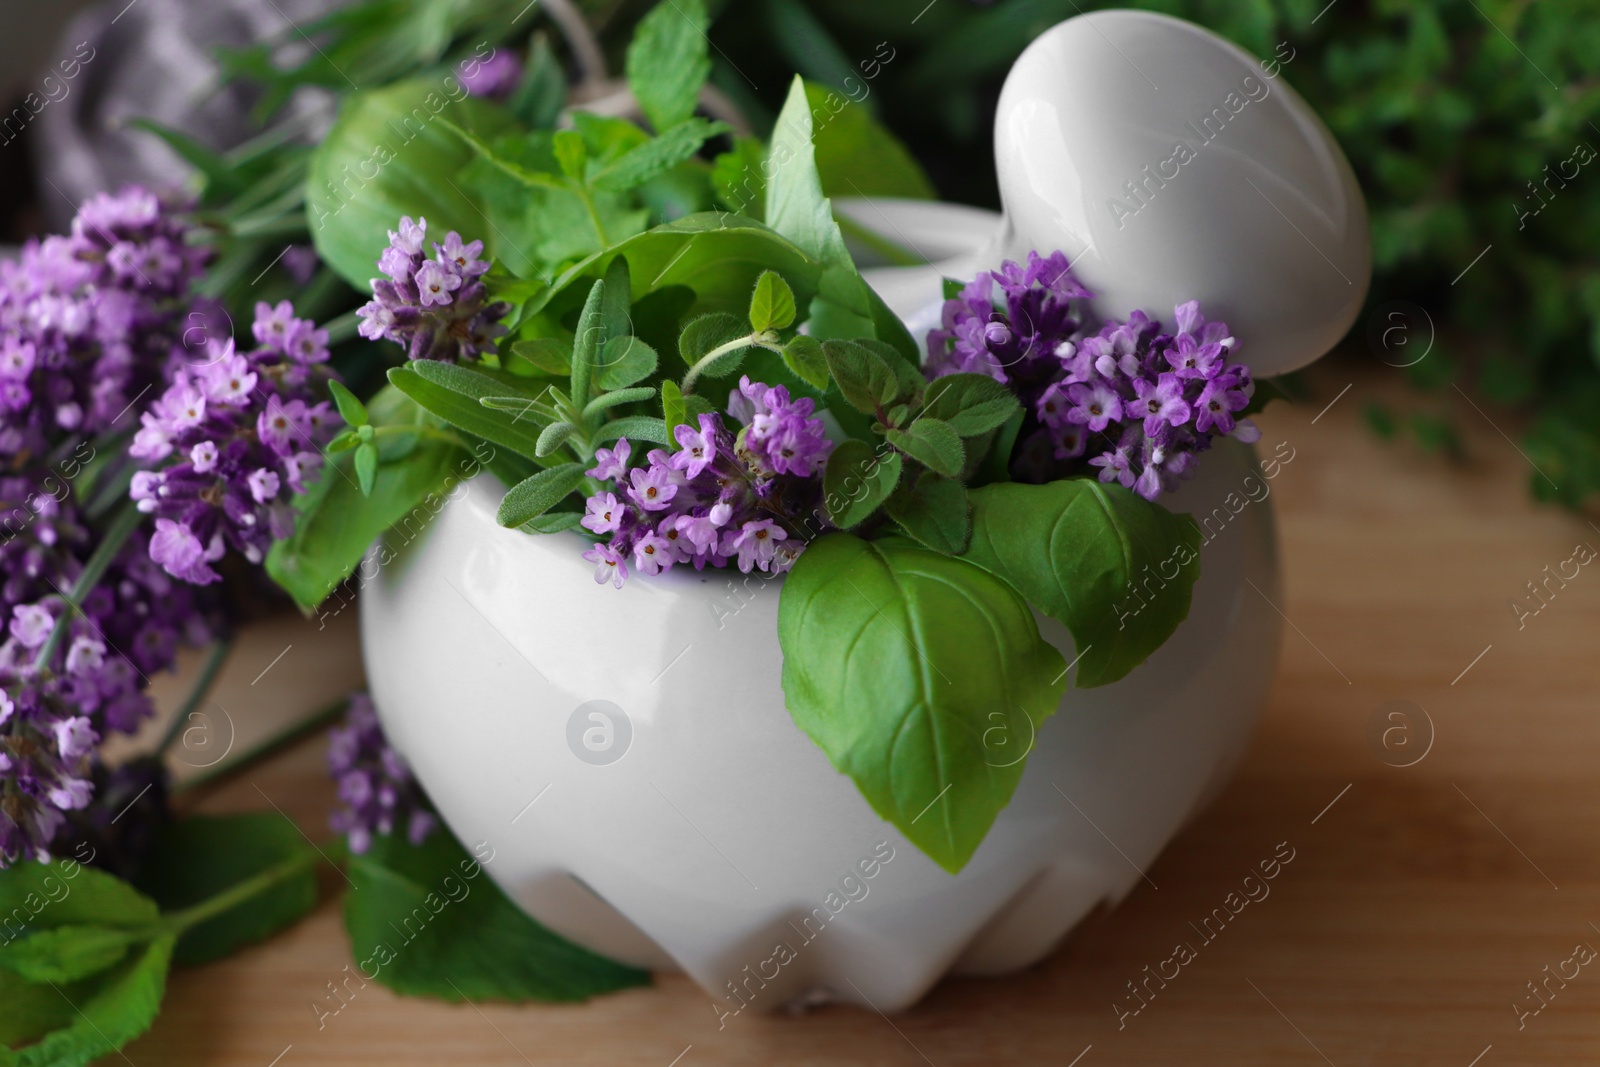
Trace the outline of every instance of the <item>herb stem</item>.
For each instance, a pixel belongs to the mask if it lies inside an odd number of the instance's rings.
[[[348,700],[341,698],[257,745],[232,761],[209,768],[192,778],[175,784],[169,793],[174,799],[197,797],[227,781],[236,775],[264,761],[324,728],[343,714],[348,705]]]
[[[226,638],[217,641],[213,646],[194,685],[161,739],[155,751],[157,755],[165,754],[182,734],[184,724],[209,693],[222,666],[232,648],[232,638]]]
[[[81,612],[81,604],[93,590],[135,529],[140,525],[145,517],[137,508],[134,501],[129,500],[115,516],[69,592],[62,594],[69,607],[56,622],[47,640],[34,660],[34,670],[40,670],[47,667],[66,635],[74,614]]]
[[[777,343],[776,334],[770,331],[752,333],[729,341],[712,349],[693,364],[681,383],[680,389],[683,395],[690,395],[697,380],[704,370],[720,357],[742,348],[757,347],[781,354],[783,350],[781,345]]]
[[[315,864],[319,860],[330,853],[335,862],[347,859],[348,853],[344,838],[338,838],[315,850],[300,853],[232,886],[201,902],[163,917],[163,926],[172,934],[181,934],[196,925],[234,908],[271,889]]]

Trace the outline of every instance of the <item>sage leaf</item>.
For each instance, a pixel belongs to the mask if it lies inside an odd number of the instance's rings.
[[[900,379],[880,355],[855,341],[832,339],[822,343],[822,351],[826,364],[844,399],[852,407],[864,413],[876,413],[893,402],[900,390]]]
[[[443,826],[416,847],[398,833],[376,838],[368,852],[350,858],[350,875],[357,888],[346,894],[344,919],[358,967],[398,993],[447,999],[569,1002],[649,983],[649,973],[598,956],[546,930],[512,903]],[[479,857],[494,855],[482,845]]]
[[[549,457],[577,432],[578,428],[574,423],[567,421],[558,421],[547,426],[541,432],[536,444],[536,454],[539,459]]]
[[[613,407],[652,399],[656,394],[656,389],[652,387],[634,387],[604,393],[589,402],[582,414],[586,422],[598,414]]]
[[[779,601],[779,637],[783,655],[782,683],[791,715],[841,772],[850,776],[870,805],[943,868],[955,874],[964,867],[1015,790],[1025,765],[985,743],[999,726],[1008,737],[1031,737],[1057,706],[1064,687],[1065,664],[1059,652],[1040,637],[1031,609],[1012,586],[984,569],[895,537],[868,542],[847,534],[830,534],[811,543],[786,580]]]
[[[1022,408],[1008,387],[985,374],[959,373],[938,377],[926,387],[922,415],[945,421],[960,437],[967,438],[981,435],[1002,425]]]
[[[906,534],[927,547],[948,555],[956,555],[965,551],[970,543],[971,531],[970,503],[965,485],[958,479],[924,475],[910,488],[894,494],[886,503],[886,510]]]
[[[607,423],[595,433],[594,440],[598,443],[606,443],[624,437],[666,446],[671,441],[665,420],[649,416],[625,416]],[[677,388],[669,379],[661,385],[663,394],[670,387]]]
[[[879,453],[866,443],[856,439],[848,439],[839,443],[829,456],[824,473],[824,505],[833,523],[843,529],[851,529],[863,522],[887,500],[898,484],[902,469],[902,460],[898,453],[886,449]]]
[[[513,528],[519,527],[550,510],[582,485],[584,478],[584,465],[580,463],[568,463],[541,471],[510,489],[504,496],[498,509],[497,520],[502,526]]]
[[[886,433],[886,439],[894,446],[938,473],[950,477],[957,477],[961,472],[965,459],[965,452],[959,435],[946,422],[928,417],[919,417],[903,430],[891,429]]]
[[[1082,478],[1033,485],[1003,481],[972,491],[973,531],[971,544],[963,557],[1003,578],[1071,632],[1078,653],[1077,686],[1101,686],[1124,677],[1160,647],[1188,615],[1194,582],[1199,578],[1201,534],[1191,518],[1171,512],[1122,487]]]
[[[659,132],[664,132],[692,117],[701,90],[711,72],[708,33],[710,21],[704,0],[662,0],[639,22],[626,54],[626,75],[629,87],[651,125]]]
[[[749,313],[749,322],[752,330],[757,333],[788,328],[795,320],[797,311],[793,292],[786,282],[775,272],[769,270],[763,272],[757,281],[752,297]]]
[[[585,516],[584,512],[552,511],[536,517],[523,524],[522,528],[535,533],[546,534],[562,532],[577,527]]]
[[[538,456],[537,448],[541,427],[537,422],[513,413],[486,408],[480,402],[484,397],[500,395],[506,392],[504,383],[459,367],[450,367],[451,371],[477,378],[476,396],[439,385],[424,375],[437,373],[423,368],[447,366],[433,361],[415,361],[389,370],[388,377],[392,385],[427,411],[455,427],[532,459]]]
[[[574,346],[571,379],[571,397],[574,404],[580,408],[587,403],[591,377],[596,365],[599,352],[605,343],[604,306],[605,282],[597,279],[591,287],[577,324]]]

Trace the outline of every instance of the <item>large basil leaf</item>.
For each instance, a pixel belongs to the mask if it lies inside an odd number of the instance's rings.
[[[851,777],[873,808],[946,870],[957,873],[968,861],[1015,790],[1024,766],[985,741],[996,736],[1031,738],[1041,722],[1055,710],[1065,686],[1062,656],[1040,636],[1031,610],[1015,589],[984,569],[895,537],[868,542],[847,534],[831,534],[812,543],[785,582],[779,606],[779,636],[783,654],[783,685],[791,715],[840,770]]]
[[[599,957],[545,929],[514,905],[447,831],[441,827],[417,847],[395,834],[376,838],[368,852],[350,857],[349,874],[356,888],[345,897],[345,921],[359,968],[396,992],[446,999],[576,1001],[607,992],[649,983],[649,973]]]
[[[1001,482],[973,490],[973,538],[964,558],[999,575],[1071,631],[1078,653],[1077,686],[1101,686],[1122,678],[1163,644],[1188,614],[1193,586],[1199,575],[1200,532],[1189,516],[1174,514],[1124,488],[1088,479],[1070,479],[1041,485]]]
[[[836,89],[808,81],[806,91],[812,115],[828,116],[815,130],[816,164],[823,192],[830,197],[885,197],[915,199],[934,199],[938,196],[930,180],[903,144],[862,105],[851,101]]]
[[[468,239],[483,238],[488,255],[502,259],[508,250],[504,236],[486,224],[481,204],[472,191],[458,180],[458,173],[475,158],[472,149],[447,128],[441,117],[488,138],[515,125],[508,113],[474,98],[451,102],[435,82],[419,78],[349,95],[331,129],[312,155],[306,185],[308,223],[319,256],[356,289],[364,291],[377,272],[376,261],[402,215],[427,218],[429,238],[439,241],[452,228]]]

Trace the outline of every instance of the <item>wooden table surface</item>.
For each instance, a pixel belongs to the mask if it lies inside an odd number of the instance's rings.
[[[1584,942],[1600,947],[1600,655],[1600,571],[1583,570],[1522,625],[1510,604],[1584,542],[1600,547],[1600,531],[1580,517],[1530,503],[1514,425],[1496,426],[1449,390],[1466,435],[1464,464],[1374,439],[1360,419],[1369,399],[1400,394],[1396,373],[1354,357],[1317,374],[1315,399],[1275,406],[1260,419],[1266,447],[1287,440],[1296,456],[1273,483],[1286,573],[1284,654],[1268,713],[1239,774],[1218,801],[1175,839],[1120,908],[1090,916],[1045,963],[1009,978],[944,981],[916,1008],[896,1018],[839,1006],[801,1016],[739,1017],[719,1032],[705,996],[680,976],[581,1006],[453,1005],[398,997],[373,983],[320,1029],[311,1004],[350,961],[330,872],[320,908],[290,931],[219,964],[175,973],[162,1017],[118,1062],[146,1065],[590,1065],[1043,1064],[1395,1065],[1453,1067],[1591,1063],[1600,1058],[1600,966],[1550,983],[1540,1011],[1526,983],[1544,980]],[[237,747],[359,682],[360,664],[350,612],[323,628],[293,617],[254,628],[232,656],[212,709],[220,732],[232,723]],[[202,802],[209,811],[279,807],[317,837],[331,802],[320,736],[234,781]],[[1117,1023],[1127,984],[1196,936],[1192,928],[1285,840],[1295,860],[1138,1014]],[[1393,700],[1412,703],[1410,733],[1379,710]],[[197,734],[193,763],[216,758]]]

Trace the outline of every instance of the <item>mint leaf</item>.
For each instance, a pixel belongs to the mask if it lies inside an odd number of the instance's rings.
[[[945,869],[955,874],[966,864],[1014,792],[1026,761],[1003,758],[985,744],[986,732],[999,726],[1011,737],[1030,737],[1056,708],[1064,688],[1065,662],[1040,636],[1029,606],[1010,585],[979,567],[894,537],[868,542],[847,534],[831,534],[810,544],[780,591],[779,620],[783,685],[791,715],[841,772],[851,777],[871,806]]]
[[[693,118],[679,124],[662,134],[630,150],[593,176],[592,187],[603,192],[624,192],[647,182],[693,157],[706,141],[729,130],[728,124]]]
[[[1015,396],[1005,385],[986,375],[962,373],[942,376],[928,384],[924,397],[923,415],[944,421],[963,438],[981,435],[1000,426],[1022,409]]]
[[[949,477],[960,475],[965,459],[965,454],[960,437],[948,424],[934,418],[919,417],[903,430],[889,429],[886,435],[888,442],[934,471]]]
[[[0,946],[0,966],[33,983],[67,983],[98,973],[120,962],[126,955],[131,945],[150,939],[157,932],[155,927],[138,930],[86,925],[82,926],[61,926],[27,935]]]
[[[574,130],[561,130],[553,134],[552,147],[560,170],[568,178],[580,183],[584,182],[588,158],[588,152],[582,135]]]
[[[748,315],[751,329],[757,333],[788,328],[795,320],[797,312],[794,294],[786,282],[775,271],[764,271],[757,280]]]
[[[315,862],[320,859],[292,822],[275,813],[244,813],[224,816],[197,815],[167,824],[162,830],[137,884],[169,914],[209,901],[272,868],[299,861],[301,868],[239,901],[237,905],[198,922],[182,932],[172,958],[177,965],[193,965],[224,958],[244,946],[262,940],[299,920],[316,905]]]
[[[6,1062],[17,1067],[80,1067],[118,1050],[146,1031],[160,1009],[175,938],[171,934],[157,937],[116,968],[102,974],[52,990],[46,986],[39,996],[56,996],[68,1002],[72,1009],[65,1025],[51,1030],[40,1040],[17,1051]]]
[[[973,541],[964,556],[1022,590],[1040,610],[1063,623],[1071,633],[1078,652],[1077,686],[1100,686],[1121,679],[1153,653],[1188,615],[1193,585],[1199,575],[1200,532],[1190,517],[1174,514],[1120,486],[1072,478],[1040,485],[1003,482],[973,490]]]
[[[706,35],[710,22],[704,0],[663,0],[639,22],[626,54],[626,75],[629,86],[650,124],[661,133],[689,119],[695,109],[699,93],[710,74],[709,41]]]
[[[824,473],[824,505],[833,523],[846,530],[857,526],[877,510],[895,489],[901,475],[902,463],[900,455],[889,449],[878,455],[866,442],[855,439],[848,439],[839,443],[829,456]]]
[[[345,922],[360,969],[401,994],[434,996],[445,1000],[578,1001],[607,992],[648,984],[650,974],[597,956],[545,929],[515,906],[446,830],[440,827],[419,846],[412,846],[398,834],[377,838],[367,853],[351,857],[349,870],[357,888],[346,896]]]
[[[887,501],[886,508],[889,514],[906,533],[925,546],[948,555],[960,554],[967,549],[971,534],[970,503],[965,485],[957,479],[936,477],[925,473],[911,489],[897,493]]]
[[[512,528],[519,527],[553,508],[581,485],[584,478],[584,468],[582,463],[568,463],[539,472],[509,490],[502,499],[496,520],[503,526]]]

